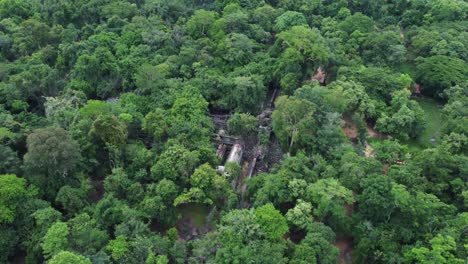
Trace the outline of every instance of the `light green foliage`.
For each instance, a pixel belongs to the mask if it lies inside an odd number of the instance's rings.
[[[119,236],[115,239],[110,241],[106,248],[111,254],[112,258],[117,261],[126,255],[129,251],[129,246],[128,242],[124,236]]]
[[[312,211],[312,207],[311,203],[306,202],[299,199],[295,207],[289,210],[288,211],[286,215],[287,220],[294,225],[304,229],[305,228],[312,222],[313,222]]]
[[[281,237],[281,233],[287,231],[287,226],[284,217],[279,219],[280,225],[273,224],[270,217],[274,215],[283,216],[270,205],[260,209],[258,213],[260,220],[257,216],[257,211],[253,209],[247,210],[232,210],[222,218],[219,227],[219,237],[214,237],[221,246],[214,257],[215,262],[219,262],[227,258],[240,263],[251,262],[286,263],[287,259],[283,255],[286,249],[282,239],[277,240],[274,242],[266,237],[272,237],[276,238]],[[275,226],[281,229],[274,229]]]
[[[339,250],[332,243],[335,239],[335,235],[333,231],[327,226],[319,222],[314,222],[308,225],[308,232],[305,238],[295,247],[293,257],[292,255],[291,263],[299,264],[312,263],[325,263],[329,264],[336,263],[337,258],[339,254]]]
[[[66,223],[61,222],[57,222],[51,226],[48,230],[44,237],[41,245],[43,249],[44,255],[50,258],[62,251],[68,249],[68,241],[69,229]]]
[[[223,199],[229,191],[229,185],[225,177],[220,175],[208,164],[203,164],[196,169],[190,178],[190,183],[191,187],[188,191],[183,193],[175,199],[174,204],[176,206],[180,204],[189,203],[196,203],[219,204]]]
[[[145,263],[148,264],[168,264],[169,262],[167,256],[163,255],[156,256],[152,253],[150,253]]]
[[[273,31],[273,25],[272,21],[275,21],[275,18],[279,15],[278,10],[271,6],[271,5],[266,4],[262,6],[261,6],[254,10],[252,15],[253,17],[257,23],[259,25],[264,29],[267,31]]]
[[[292,179],[288,184],[288,188],[291,192],[292,196],[296,198],[298,197],[302,197],[304,195],[307,185],[307,181],[303,179]]]
[[[72,263],[77,264],[91,264],[91,260],[85,257],[68,251],[61,251],[52,257],[48,264],[68,264]]]
[[[168,264],[169,262],[169,258],[168,260],[167,256],[163,255],[159,256],[157,256],[156,259],[156,264]]]
[[[107,114],[112,112],[112,105],[100,100],[88,100],[86,105],[82,107],[79,111],[81,116],[85,118],[89,118],[94,119],[98,117],[99,115],[103,114]]]
[[[13,140],[15,136],[16,135],[7,128],[3,127],[1,128],[0,129],[0,141],[1,141],[5,142],[9,140]]]
[[[224,235],[223,239],[228,241],[226,242],[237,241],[248,242],[248,241],[256,239],[262,236],[263,232],[259,224],[256,220],[255,214],[253,210],[233,210],[222,217],[221,222],[219,227],[219,231]]]
[[[431,16],[438,21],[457,20],[462,19],[460,20],[466,19],[468,10],[468,5],[466,2],[458,0],[451,1],[445,0],[437,0],[430,3],[431,12]]]
[[[280,239],[288,231],[288,227],[286,222],[286,218],[277,210],[276,210],[272,204],[268,204],[261,207],[255,208],[255,214],[257,221],[260,225],[261,229],[266,232],[268,238],[275,239]]]
[[[138,91],[146,93],[156,90],[165,84],[165,80],[170,74],[170,69],[169,65],[165,63],[162,63],[157,65],[144,64],[139,67],[136,71],[134,78],[135,79],[135,83],[138,89]]]
[[[313,182],[317,180],[317,173],[312,170],[312,160],[303,153],[301,152],[293,156],[286,157],[281,163],[281,166],[275,170],[267,174],[261,174],[249,180],[249,191],[255,193],[255,200],[254,205],[260,206],[271,202],[278,207],[284,203],[293,202],[295,198],[299,198],[305,191],[308,182]]]
[[[67,221],[70,228],[69,244],[72,249],[83,254],[87,255],[96,253],[102,248],[103,248],[108,240],[108,234],[104,231],[100,229],[95,219],[94,219],[86,213],[82,213]]]
[[[253,135],[257,133],[258,129],[258,119],[250,114],[238,113],[233,114],[228,121],[228,125],[230,134],[235,135],[240,135],[244,136]]]
[[[41,256],[43,256],[43,252],[42,245],[43,239],[47,232],[50,227],[55,223],[61,220],[62,214],[58,211],[49,206],[35,211],[31,215],[34,222],[34,227],[31,231],[31,239],[26,242],[25,246],[28,252],[28,261],[36,259]]]
[[[251,242],[248,246],[239,246],[233,245],[233,247],[227,247],[222,248],[216,253],[215,262],[219,263],[226,259],[229,259],[237,263],[276,263],[283,264],[287,263],[288,259],[284,254],[287,246],[283,243],[277,243],[271,242],[267,240],[256,240]]]
[[[465,262],[465,261],[454,256],[452,252],[456,250],[456,244],[453,237],[447,236],[443,236],[439,234],[435,237],[429,241],[431,247],[417,246],[406,252],[405,256],[408,261],[415,261],[422,264],[437,263],[447,264],[450,263],[456,264],[457,263],[461,264]]]
[[[15,220],[17,208],[20,207],[27,198],[32,196],[35,193],[27,189],[26,182],[25,180],[14,175],[0,175],[0,223],[11,223]]]
[[[224,165],[225,169],[225,172],[223,176],[228,177],[228,180],[234,180],[241,176],[242,170],[241,166],[235,162],[228,162]]]
[[[276,109],[273,113],[273,128],[284,149],[286,149],[291,152],[297,148],[296,145],[300,145],[302,136],[306,133],[310,133],[310,130],[314,130],[315,121],[313,118],[313,114],[315,110],[315,105],[308,101],[300,99],[284,97],[279,97],[276,102]]]
[[[414,138],[420,135],[424,128],[424,115],[423,111],[417,102],[414,101],[409,98],[410,92],[406,90],[396,91],[392,96],[391,106],[389,116],[384,113],[377,121],[376,128],[381,132],[393,135],[400,139],[407,140],[410,138]]]
[[[29,18],[31,19],[26,20],[21,23],[21,26],[18,30],[14,35],[16,40],[13,46],[13,49],[18,52],[22,55],[29,55],[38,49],[46,46],[51,39],[52,35],[50,29],[48,25],[33,18]]]
[[[468,130],[466,119],[466,107],[465,107],[468,102],[468,84],[465,84],[452,87],[444,92],[448,98],[448,104],[444,105],[443,112],[445,115],[445,119],[447,123],[445,130],[448,132],[453,132],[459,134],[465,134]]]
[[[332,215],[338,217],[344,217],[345,213],[344,204],[351,204],[354,202],[354,198],[352,192],[346,188],[341,185],[337,180],[333,179],[322,179],[308,186],[306,194],[307,200],[311,201],[314,207],[313,214],[319,217],[324,218],[328,215]]]
[[[196,151],[190,151],[183,147],[179,145],[175,145],[170,147],[163,153],[159,157],[156,163],[151,169],[151,173],[154,178],[160,180],[165,178],[170,180],[177,181],[188,182],[188,178],[192,173],[196,166],[199,162],[199,153]]]
[[[182,92],[178,93],[176,98],[169,112],[169,116],[167,122],[171,126],[168,133],[171,137],[177,138],[183,144],[194,148],[203,146],[203,143],[209,142],[209,135],[213,128],[213,124],[211,119],[206,114],[208,110],[208,103],[200,93],[198,88],[189,86],[184,88]]]
[[[187,22],[186,25],[187,30],[192,37],[197,38],[201,37],[205,37],[210,30],[213,25],[215,20],[217,17],[217,13],[215,12],[203,10],[197,10]]]

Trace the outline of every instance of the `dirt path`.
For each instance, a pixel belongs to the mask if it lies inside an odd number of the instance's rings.
[[[365,149],[364,150],[364,156],[368,158],[375,157],[376,155],[373,148],[370,144],[369,145],[366,139],[366,142],[364,144]]]
[[[342,128],[345,135],[345,136],[353,142],[357,139],[358,135],[358,129],[354,122],[353,123],[352,118],[346,115],[344,115],[342,119],[343,121],[343,123]]]
[[[337,237],[337,238],[334,244],[339,250],[340,254],[338,259],[338,263],[343,264],[353,263],[352,262],[352,257],[353,243],[354,245],[352,238],[343,236],[344,237]]]
[[[366,129],[367,129],[368,137],[371,138],[386,139],[388,136],[379,132],[374,129],[374,127],[369,124],[367,124]]]

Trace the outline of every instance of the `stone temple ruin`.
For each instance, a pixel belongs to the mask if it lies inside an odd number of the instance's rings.
[[[225,174],[225,164],[230,163],[235,163],[241,165],[242,158],[243,154],[243,148],[238,139],[233,137],[226,136],[224,130],[220,130],[217,135],[217,140],[219,145],[217,151],[217,156],[224,161],[217,167],[217,172],[221,174]],[[229,149],[229,153],[226,159],[226,154]]]

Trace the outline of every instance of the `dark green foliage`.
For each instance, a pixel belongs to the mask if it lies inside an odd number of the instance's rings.
[[[455,58],[440,55],[426,58],[422,58],[418,60],[417,71],[417,79],[421,84],[422,88],[427,94],[436,95],[436,96],[443,92],[447,89],[463,82],[468,74],[468,66],[465,61]]]
[[[18,172],[20,163],[17,153],[13,151],[10,147],[2,145],[0,145],[0,174],[11,173],[13,173]]]
[[[279,16],[275,21],[275,29],[278,33],[279,32],[286,30],[294,26],[304,25],[308,25],[306,19],[303,14],[298,12],[292,11],[288,11]]]
[[[46,128],[36,130],[28,136],[27,141],[28,151],[24,157],[24,168],[28,178],[33,183],[39,187],[40,193],[50,198],[55,196],[61,186],[73,181],[73,173],[77,166],[80,158],[79,146],[75,141],[71,139],[66,131],[60,128]]]

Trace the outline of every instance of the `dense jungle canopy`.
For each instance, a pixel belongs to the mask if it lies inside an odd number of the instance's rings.
[[[117,263],[134,264],[232,263],[281,264],[383,263],[465,264],[468,257],[468,1],[461,0],[11,0],[0,0],[0,263],[97,264]]]

